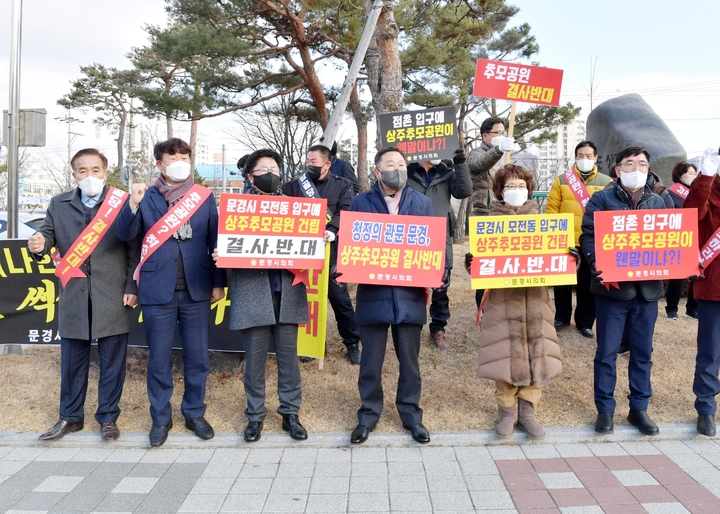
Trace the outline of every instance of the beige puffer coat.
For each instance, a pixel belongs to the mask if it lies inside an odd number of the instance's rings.
[[[524,288],[493,289],[485,302],[477,373],[478,377],[501,381],[517,386],[544,385],[562,372],[562,364],[559,343],[553,324],[554,316],[550,308],[548,291],[546,287],[530,287]],[[498,201],[492,202],[489,215],[538,214],[538,205],[536,201],[530,200],[516,211]]]

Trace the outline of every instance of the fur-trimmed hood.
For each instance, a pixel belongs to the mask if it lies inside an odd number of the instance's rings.
[[[482,332],[480,342],[478,376],[508,383],[516,386],[543,385],[562,372],[562,363],[557,335],[553,325],[554,317],[550,307],[548,291],[546,287],[492,289],[487,299],[482,320]],[[496,215],[538,214],[538,203],[533,200],[529,200],[516,211],[501,201],[492,202],[489,214]]]

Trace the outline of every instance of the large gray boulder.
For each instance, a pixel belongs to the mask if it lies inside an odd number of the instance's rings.
[[[586,131],[588,139],[597,145],[599,154],[598,165],[600,171],[607,174],[614,168],[616,153],[630,146],[644,146],[651,155],[650,169],[660,176],[666,186],[672,185],[671,174],[672,168],[676,163],[687,159],[686,152],[665,123],[638,94],[629,94],[605,101],[596,107],[588,116]]]

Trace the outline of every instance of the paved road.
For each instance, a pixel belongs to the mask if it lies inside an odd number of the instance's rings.
[[[0,512],[14,513],[81,512],[163,513],[178,512],[209,513],[253,512],[406,513],[552,513],[720,513],[720,442],[697,435],[693,425],[664,425],[658,438],[647,438],[629,427],[616,427],[615,435],[599,437],[590,429],[549,429],[545,442],[529,444],[520,432],[509,442],[500,443],[488,432],[434,433],[431,445],[418,446],[405,434],[372,434],[366,445],[349,447],[347,434],[312,435],[307,442],[295,443],[287,435],[266,433],[258,444],[246,445],[238,434],[225,434],[205,443],[183,430],[174,430],[163,448],[149,449],[146,434],[125,434],[115,443],[102,443],[97,432],[84,431],[47,445],[36,441],[37,434],[0,433]]]

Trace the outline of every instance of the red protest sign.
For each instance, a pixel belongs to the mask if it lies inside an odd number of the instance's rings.
[[[217,249],[219,254],[217,267],[245,268],[322,269],[324,263],[325,245],[323,239],[326,223],[326,212],[327,200],[293,197],[232,194],[222,194],[220,198],[220,206]]]
[[[563,74],[563,70],[497,61],[478,59],[476,69],[473,92],[474,96],[538,104],[558,106]]]
[[[445,266],[446,220],[440,217],[379,214],[348,211],[342,213],[338,238],[338,248],[337,271],[342,274],[337,280],[342,282],[394,286],[437,287],[441,285]]]
[[[604,283],[639,280],[655,280],[687,278],[698,273],[699,256],[697,234],[698,228],[697,209],[660,209],[636,211],[598,211],[594,213],[595,233],[596,269],[601,270]]]

